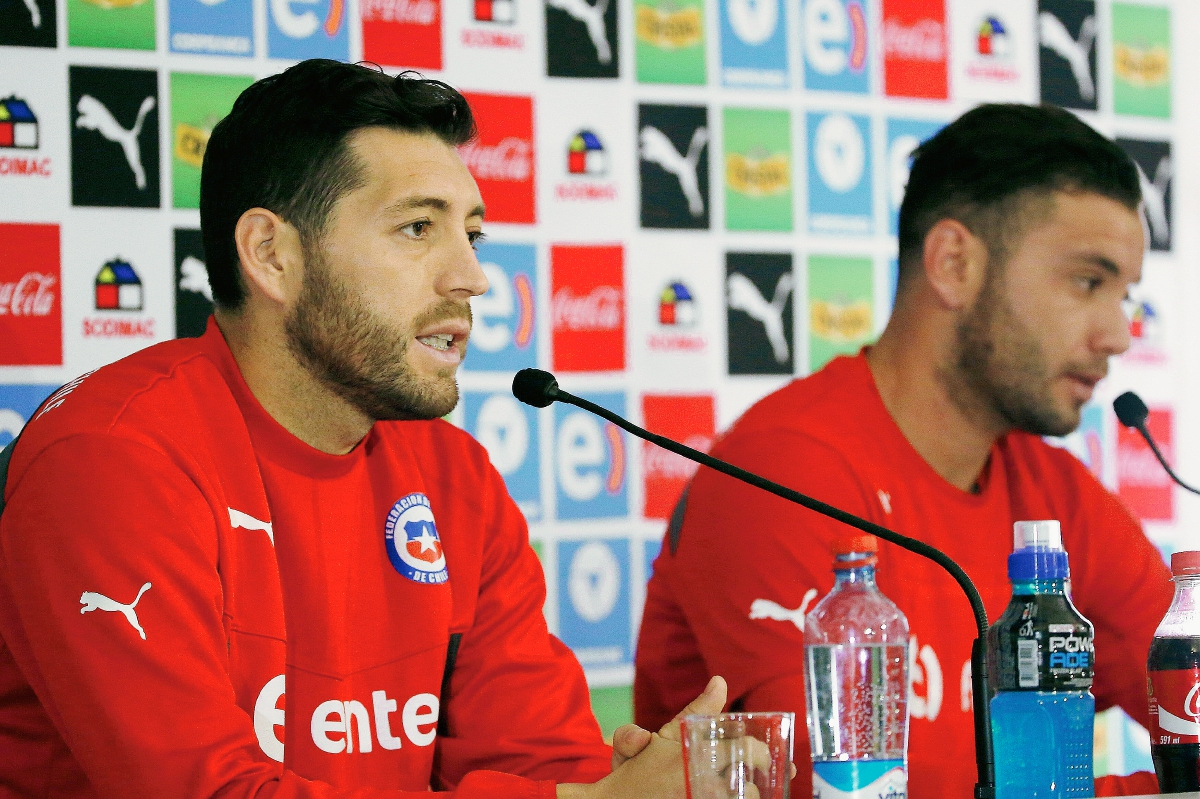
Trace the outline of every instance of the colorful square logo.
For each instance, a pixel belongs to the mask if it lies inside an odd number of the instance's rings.
[[[204,333],[208,318],[213,310],[213,297],[208,277],[201,231],[192,229],[175,229],[174,234],[175,289],[175,338],[198,337]]]
[[[949,19],[951,46],[950,64],[955,99],[994,102],[1007,101],[1029,103],[1035,102],[1037,95],[1035,62],[1037,57],[1036,0],[1007,0],[1001,4],[993,0],[954,0]]]
[[[487,207],[487,221],[533,224],[536,220],[533,115],[533,99],[529,96],[517,96],[465,93],[480,132],[475,139],[459,148],[460,155],[477,182]]]
[[[870,91],[869,72],[870,37],[867,20],[866,3],[861,0],[802,0],[801,40],[804,57],[805,87],[812,90],[864,94]]]
[[[789,111],[727,108],[724,110],[725,198],[726,228],[730,230],[791,231],[793,227],[791,121]]]
[[[578,372],[621,371],[626,367],[624,252],[622,246],[578,246],[556,245],[551,247],[551,321],[554,371]]]
[[[517,401],[510,392],[488,392],[466,391],[462,394],[465,428],[488,452],[492,464],[504,479],[508,491],[530,522],[542,518],[540,471],[540,456],[536,410]]]
[[[581,409],[557,402],[554,406],[554,468],[556,487],[557,517],[562,520],[624,518],[629,515],[628,488],[628,440],[626,434],[614,424]],[[623,393],[587,393],[583,397],[621,416],[625,416],[625,397]]]
[[[930,99],[948,99],[948,51],[945,0],[882,0],[885,93],[889,96],[910,97]]]
[[[701,0],[636,0],[634,5],[635,21],[635,50],[638,82],[646,83],[689,84],[703,85],[706,81],[706,62],[704,4]]]
[[[26,0],[22,3],[16,0],[0,3],[0,46],[19,46],[53,48],[57,47],[57,3],[53,0]]]
[[[811,112],[807,115],[808,165],[808,201],[809,229],[813,232],[824,233],[869,235],[873,229],[872,219],[873,211],[871,140],[868,117],[835,112],[823,113]]]
[[[1113,49],[1113,104],[1115,113],[1164,118],[1171,117],[1171,50],[1170,9],[1163,7],[1114,3],[1112,9]]]
[[[1096,110],[1098,106],[1098,95],[1096,81],[1096,41],[1098,30],[1098,20],[1094,0],[1039,0],[1038,20],[1040,81],[1042,102],[1068,108]]]
[[[160,207],[158,81],[155,71],[71,66],[70,70],[72,182],[72,204],[76,206]]]
[[[943,127],[943,123],[925,120],[891,118],[886,121],[887,156],[886,171],[886,182],[889,218],[889,230],[892,236],[898,235],[898,217],[909,175],[913,153],[919,145],[933,136]]]
[[[441,0],[361,0],[361,11],[364,59],[377,64],[439,70],[443,69]]]
[[[795,284],[791,253],[728,253],[726,257],[726,279],[728,371],[729,375],[768,374],[791,375],[794,371],[793,293]]]
[[[478,248],[478,261],[489,282],[488,292],[470,300],[474,321],[463,366],[466,370],[511,372],[537,366],[537,257],[535,245],[529,244],[497,243],[484,241]]]
[[[711,448],[715,434],[715,402],[712,394],[690,395],[647,395],[642,396],[643,425],[651,432],[678,441],[691,448],[707,453]],[[645,493],[644,517],[650,519],[668,519],[685,488],[698,467],[696,463],[682,456],[647,442],[642,442],[642,465]]]
[[[597,78],[616,78],[619,74],[619,50],[617,40],[619,3],[614,0],[546,0],[545,13],[547,60],[547,75],[552,77]]]
[[[247,57],[253,56],[253,9],[252,0],[224,0],[214,3],[209,0],[169,0],[169,45],[172,52]]]
[[[41,225],[0,223],[0,317],[0,340],[5,343],[0,349],[0,366],[50,365],[59,366],[63,364],[60,235],[58,225]]]
[[[873,305],[874,283],[872,259],[840,256],[809,255],[808,260],[809,349],[809,372],[816,372],[837,355],[855,353],[874,338],[874,324]]]
[[[204,153],[213,128],[231,109],[236,98],[253,83],[253,77],[243,76],[174,73],[170,75],[173,202],[175,208],[199,208],[200,174]]]
[[[790,5],[780,0],[720,0],[720,43],[722,78],[725,85],[782,89],[787,87],[789,82],[789,67],[787,37]]]
[[[59,387],[55,385],[38,385],[0,384],[0,449],[8,445],[20,432],[44,400]]]
[[[641,186],[640,220],[643,228],[706,229],[710,227],[709,172],[708,144],[711,140],[707,107],[697,106],[640,105],[638,124],[639,173]]]
[[[67,0],[68,44],[73,47],[87,47],[154,50],[156,46],[156,23],[155,0],[121,0],[114,2],[107,0]]]
[[[346,0],[267,0],[267,51],[270,58],[301,60],[312,58],[325,58],[344,61],[349,59],[349,47]]]
[[[1138,431],[1118,425],[1117,436],[1117,493],[1133,514],[1143,521],[1170,521],[1174,519],[1174,484]],[[1175,461],[1173,434],[1173,412],[1170,408],[1151,407],[1146,425],[1164,457],[1170,463]]]
[[[628,538],[596,539],[585,541],[559,541],[558,546],[558,598],[559,636],[588,671],[628,665],[632,658],[632,626],[630,596],[630,559]]]

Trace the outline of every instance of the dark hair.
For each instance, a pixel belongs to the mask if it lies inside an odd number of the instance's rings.
[[[475,123],[465,98],[449,85],[407,71],[392,79],[377,67],[317,59],[299,63],[281,73],[257,81],[238,96],[229,115],[215,126],[205,151],[201,178],[200,216],[208,273],[216,305],[234,311],[246,299],[233,232],[240,216],[250,208],[262,207],[274,212],[297,228],[306,249],[320,241],[333,206],[342,195],[362,184],[362,167],[348,147],[347,138],[358,129],[377,126],[434,135],[453,147],[465,143],[475,136]]]
[[[899,217],[899,284],[920,269],[926,234],[940,220],[950,218],[959,221],[987,244],[990,258],[1003,263],[1009,238],[1019,231],[1027,201],[1059,191],[1078,191],[1100,194],[1136,211],[1142,195],[1135,165],[1124,151],[1071,113],[1058,107],[1011,104],[985,104],[968,111],[916,149]]]

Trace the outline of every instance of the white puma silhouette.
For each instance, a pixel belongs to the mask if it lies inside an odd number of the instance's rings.
[[[597,52],[598,61],[602,64],[606,65],[612,62],[612,54],[607,35],[604,18],[610,0],[599,0],[594,6],[586,0],[547,0],[547,4],[551,7],[563,11],[573,18],[585,24],[589,36]]]
[[[1143,199],[1142,214],[1154,242],[1161,245],[1166,245],[1170,238],[1170,227],[1165,203],[1167,190],[1172,177],[1172,164],[1169,156],[1163,156],[1156,166],[1153,182],[1149,179],[1140,164],[1136,164]]]
[[[694,131],[686,155],[681,155],[667,136],[655,127],[647,126],[640,131],[641,158],[656,164],[677,177],[688,204],[691,215],[698,217],[704,213],[704,201],[699,188],[697,168],[703,150],[708,141],[708,131],[706,127],[699,127]]]
[[[118,123],[107,108],[98,100],[88,95],[82,95],[77,105],[79,116],[76,122],[77,127],[99,132],[105,139],[120,144],[129,165],[134,175],[137,188],[143,190],[146,186],[146,176],[141,160],[140,147],[138,141],[146,115],[155,107],[155,98],[151,95],[142,101],[134,126],[128,131]]]
[[[40,11],[36,3],[36,0],[24,0],[26,6],[31,16],[32,27],[35,29],[40,29],[42,21]]]
[[[768,303],[751,280],[740,273],[732,273],[727,280],[728,305],[730,309],[742,311],[763,325],[772,348],[775,359],[778,363],[786,363],[789,351],[783,321],[783,311],[793,287],[793,277],[791,272],[785,272],[778,280],[772,300]]]
[[[1059,18],[1050,12],[1044,11],[1039,14],[1039,26],[1041,43],[1067,61],[1079,88],[1081,98],[1089,102],[1095,99],[1096,91],[1090,68],[1088,56],[1094,44],[1097,30],[1095,15],[1088,16],[1082,23],[1078,40],[1071,36]]]
[[[206,268],[206,264],[193,256],[187,256],[181,263],[181,275],[178,288],[185,291],[189,291],[201,294],[211,303],[213,299],[211,288]]]
[[[142,596],[151,586],[151,582],[145,582],[139,591],[133,602],[129,604],[120,603],[104,595],[94,592],[86,591],[81,594],[80,602],[84,607],[80,610],[81,614],[97,610],[101,610],[122,613],[133,627],[139,634],[142,640],[146,640],[146,633],[140,625],[134,609]]]
[[[804,620],[808,607],[816,597],[818,592],[815,588],[810,588],[805,594],[799,607],[794,610],[785,608],[773,601],[761,598],[754,600],[751,606],[749,618],[753,620],[766,619],[792,622],[800,631],[804,631]]]
[[[273,545],[273,525],[269,522],[265,522],[255,518],[243,512],[229,508],[230,522],[233,528],[240,528],[250,530],[260,530],[265,531]]]

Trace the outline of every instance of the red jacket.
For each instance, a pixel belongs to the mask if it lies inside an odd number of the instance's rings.
[[[603,745],[579,664],[544,625],[544,580],[523,519],[485,453],[467,434],[442,421],[380,423],[345,457],[322,454],[289,435],[253,398],[215,324],[203,337],[154,346],[63,388],[29,424],[12,459],[0,539],[0,796],[206,797],[210,796],[365,797],[457,788],[457,797],[551,797],[555,782],[591,782],[608,773],[611,750]],[[462,633],[447,709],[438,706],[451,634]]]
[[[786,386],[753,406],[714,447],[714,455],[945,551],[965,569],[981,593],[990,620],[998,618],[1012,595],[1005,562],[1013,547],[1013,521],[1058,518],[1071,564],[1073,602],[1095,624],[1095,693],[1098,710],[1118,704],[1143,725],[1147,724],[1146,659],[1153,632],[1173,597],[1169,572],[1135,519],[1072,455],[1025,433],[1009,433],[994,446],[977,494],[960,491],[936,474],[907,441],[883,405],[863,356],[837,359],[819,373]],[[714,673],[728,678],[731,700],[750,710],[790,710],[805,718],[802,617],[833,585],[831,542],[850,528],[703,467],[690,485],[678,552],[672,556],[666,543],[653,566],[636,657],[635,714],[638,723],[653,729],[683,707]],[[975,627],[968,603],[950,576],[934,563],[880,541],[877,585],[906,614],[910,628],[910,683],[909,795],[923,799],[958,799],[971,795],[975,779],[969,662]],[[807,731],[801,724],[794,746],[799,773],[792,794],[807,795],[811,777]]]

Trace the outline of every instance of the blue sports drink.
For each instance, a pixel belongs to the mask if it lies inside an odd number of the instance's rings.
[[[993,694],[990,705],[995,754],[997,799],[1052,799],[1093,796],[1093,724],[1095,703],[1091,692],[1094,657],[1092,624],[1075,609],[1064,589],[1070,572],[1058,521],[1017,522],[1014,526],[1014,552],[1008,559],[1008,573],[1013,585],[1013,598],[1003,614],[988,630],[988,672]]]

